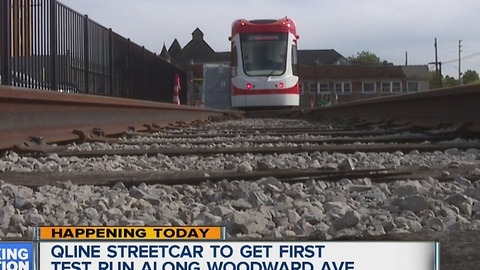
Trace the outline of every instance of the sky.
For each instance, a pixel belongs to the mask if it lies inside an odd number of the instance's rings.
[[[192,38],[191,33],[198,27],[204,34],[204,39],[217,52],[226,52],[231,48],[228,39],[231,32],[231,23],[237,19],[277,19],[287,16],[295,21],[300,38],[298,42],[298,49],[333,49],[345,57],[354,56],[359,52],[366,51],[373,53],[381,59],[397,65],[425,65],[435,61],[434,39],[437,38],[437,47],[438,61],[442,62],[442,74],[458,78],[458,71],[475,70],[480,73],[480,18],[478,14],[480,7],[480,0],[351,0],[243,0],[239,1],[225,0],[60,0],[58,1],[82,14],[87,14],[89,18],[155,53],[160,53],[164,43],[168,48],[176,38],[183,48]],[[459,66],[459,40],[461,40],[461,62]],[[429,64],[430,70],[435,70],[434,65]]]

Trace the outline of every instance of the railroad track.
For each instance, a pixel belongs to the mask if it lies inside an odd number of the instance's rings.
[[[0,150],[11,149],[18,151],[49,151],[51,144],[59,143],[97,141],[108,141],[112,137],[135,132],[153,132],[172,125],[183,126],[189,124],[196,125],[210,121],[215,121],[242,116],[243,112],[225,111],[145,101],[78,94],[70,94],[51,91],[42,91],[11,87],[0,86]]]
[[[363,178],[368,177],[390,181],[388,177],[408,176],[414,179],[422,179],[428,165],[431,174],[445,178],[442,174],[435,171],[430,165],[410,162],[404,166],[395,165],[356,169],[352,160],[347,154],[364,153],[394,153],[401,155],[412,153],[418,154],[439,151],[461,152],[480,148],[478,141],[453,138],[449,132],[441,132],[437,130],[430,130],[423,133],[398,132],[398,127],[392,130],[384,129],[380,130],[375,126],[364,126],[362,130],[345,130],[345,123],[335,123],[339,128],[332,128],[332,123],[321,124],[302,121],[284,120],[279,127],[244,127],[240,125],[234,129],[206,129],[202,126],[185,128],[182,133],[177,127],[165,128],[164,131],[151,134],[130,134],[115,142],[73,145],[56,148],[57,152],[26,153],[23,157],[28,160],[47,163],[53,160],[62,161],[66,168],[65,176],[56,171],[57,175],[47,174],[46,179],[67,177],[81,183],[90,183],[80,171],[74,176],[67,166],[73,159],[77,163],[86,162],[90,160],[113,159],[120,157],[154,159],[192,156],[198,160],[205,160],[217,158],[251,156],[257,155],[259,159],[250,162],[252,169],[243,171],[232,161],[211,170],[192,172],[195,167],[172,168],[181,172],[170,173],[166,171],[160,175],[154,164],[144,164],[148,173],[135,172],[137,176],[114,172],[96,173],[94,179],[111,179],[96,183],[111,184],[114,178],[119,182],[130,182],[121,178],[134,179],[135,183],[143,182],[154,183],[157,177],[159,183],[183,183],[190,184],[208,180],[213,181],[243,179],[255,180],[264,177],[272,176],[293,181],[307,177],[314,179],[338,180],[345,177]],[[262,157],[289,155],[307,156],[311,161],[289,166],[285,164],[274,164]],[[346,165],[342,171],[331,164],[327,166],[321,158],[333,154],[343,154]],[[14,174],[3,174],[4,179],[20,178]],[[462,173],[467,174],[474,168],[475,164],[467,164],[468,169]],[[447,164],[459,174],[459,165]],[[445,171],[441,163],[436,170]],[[286,128],[295,123],[299,128]],[[34,177],[38,179],[40,175],[36,171]],[[11,168],[2,168],[5,172]],[[37,187],[42,182],[37,181]],[[317,162],[311,162],[316,158]]]
[[[121,128],[105,136],[104,129],[100,129],[101,136],[79,136],[71,131],[77,139],[63,139],[52,145],[10,144],[0,161],[0,188],[4,204],[3,216],[9,227],[0,232],[0,237],[26,237],[32,225],[53,224],[101,225],[106,224],[146,225],[218,224],[225,225],[231,237],[314,237],[321,240],[391,234],[444,231],[480,230],[480,144],[478,137],[476,111],[461,119],[457,116],[404,119],[385,113],[384,117],[351,117],[355,110],[346,113],[347,107],[339,107],[342,112],[333,118],[333,107],[307,112],[283,112],[272,119],[273,112],[262,112],[261,118],[246,119],[223,112],[186,108],[168,108],[173,116],[182,109],[183,118],[168,119],[168,115],[162,116],[165,122],[141,121],[140,128],[134,128],[126,122]],[[156,108],[164,113],[166,108]],[[21,213],[22,219],[14,214]]]

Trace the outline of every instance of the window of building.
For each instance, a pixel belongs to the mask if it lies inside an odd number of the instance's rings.
[[[375,93],[376,91],[376,86],[375,82],[363,82],[362,85],[362,92],[365,93]]]
[[[420,82],[413,81],[409,81],[407,84],[407,92],[418,92],[420,90],[419,83]]]
[[[381,85],[381,92],[385,93],[390,92],[391,92],[391,86],[390,82],[382,82]]]
[[[309,93],[311,94],[315,94],[315,93],[317,90],[317,84],[315,83],[309,83]]]
[[[335,93],[340,94],[350,94],[351,92],[351,83],[349,82],[336,82],[335,85]]]
[[[329,91],[329,84],[327,83],[320,83],[319,86],[319,92],[322,93],[328,93]]]
[[[397,92],[395,93],[402,92],[401,83],[402,82],[392,82],[392,92]]]
[[[394,92],[399,93],[397,92],[402,92],[401,84],[402,83],[397,81],[395,82],[382,82],[381,85],[381,92],[386,93],[390,93]]]
[[[347,94],[351,93],[351,83],[344,83],[344,89],[343,93],[347,93]]]

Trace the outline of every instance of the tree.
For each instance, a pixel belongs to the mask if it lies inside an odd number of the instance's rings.
[[[441,88],[440,84],[439,86],[439,81],[437,73],[434,71],[429,71],[429,77],[430,89],[434,89]],[[442,78],[443,80],[443,76],[441,76]]]
[[[462,78],[463,84],[467,84],[476,82],[480,80],[478,72],[474,70],[468,70],[463,73]]]
[[[457,80],[453,77],[451,77],[447,75],[446,75],[444,79],[443,80],[443,87],[451,87],[455,86],[459,84]]]
[[[353,56],[348,57],[348,59],[350,62],[367,65],[371,65],[380,64],[380,58],[373,53],[372,53],[368,51],[360,51],[362,52],[358,52],[356,56],[351,55]]]

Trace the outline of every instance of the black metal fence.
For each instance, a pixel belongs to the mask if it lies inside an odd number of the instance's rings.
[[[187,85],[187,73],[155,54],[90,19],[55,0],[0,0],[0,84],[23,87],[100,95],[168,102],[172,103],[175,73],[180,75],[182,88]],[[187,100],[186,91],[180,91],[182,103]]]

